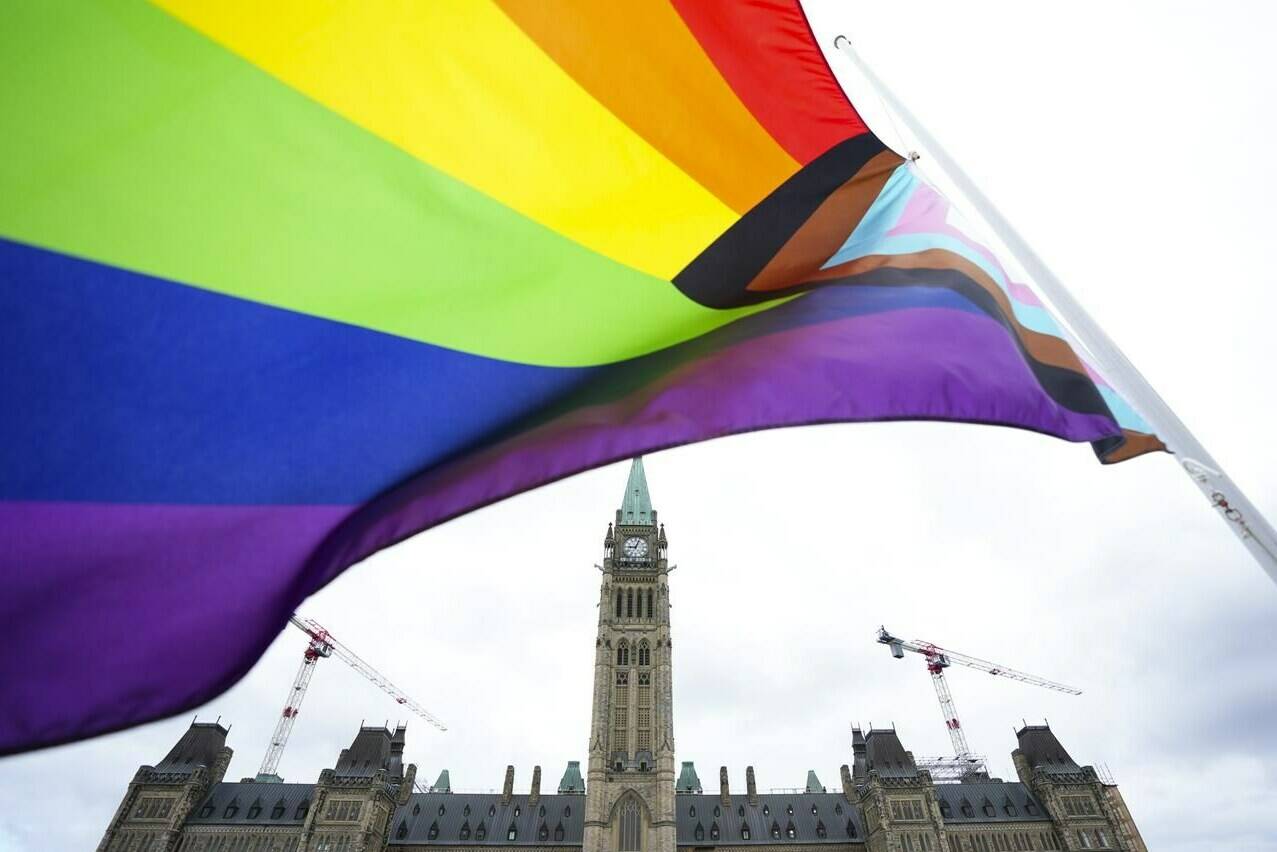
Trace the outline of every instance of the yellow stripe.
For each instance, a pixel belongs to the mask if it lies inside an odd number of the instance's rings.
[[[389,0],[274,0],[264,3],[241,0],[155,0],[162,8],[291,86],[384,139],[531,218],[615,260],[669,280],[739,217],[598,103],[488,0],[434,0],[396,3]]]

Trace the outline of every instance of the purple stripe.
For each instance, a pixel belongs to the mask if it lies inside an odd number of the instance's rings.
[[[1074,441],[1093,441],[1121,434],[1115,423],[1105,416],[1080,414],[1059,406],[1044,392],[1003,326],[983,315],[951,309],[916,308],[844,319],[750,339],[681,367],[637,393],[615,403],[578,410],[547,425],[415,478],[357,512],[315,555],[314,576],[329,579],[375,551],[457,515],[578,472],[654,450],[749,431],[814,423],[901,420],[938,420],[1018,427]]]
[[[0,604],[5,646],[0,659],[0,754],[111,731],[198,706],[231,686],[254,664],[307,591],[301,587],[302,567],[318,542],[352,510],[345,506],[186,506],[0,502],[0,574],[6,583]]]
[[[0,574],[10,584],[0,606],[7,642],[0,666],[0,753],[96,734],[193,708],[227,688],[250,668],[303,599],[341,571],[381,548],[464,512],[589,468],[652,450],[752,430],[821,422],[907,419],[962,421],[1021,427],[1078,442],[1120,434],[1111,419],[1064,410],[1044,393],[1005,329],[986,315],[946,308],[911,308],[842,319],[744,339],[675,368],[620,401],[575,409],[553,421],[419,476],[349,515],[348,507],[209,507],[36,503],[0,503]]]

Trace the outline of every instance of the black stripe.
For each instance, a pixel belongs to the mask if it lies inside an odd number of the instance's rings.
[[[829,196],[865,166],[868,161],[886,149],[882,142],[869,132],[835,145],[798,172],[742,217],[673,279],[673,283],[689,298],[707,307],[728,308],[789,296],[790,290],[777,293],[757,293],[745,289]]]

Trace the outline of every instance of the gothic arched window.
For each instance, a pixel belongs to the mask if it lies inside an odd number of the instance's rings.
[[[653,592],[649,589],[646,596],[647,602],[647,618],[653,618]]]
[[[627,590],[626,597],[626,617],[633,617],[634,613],[634,591],[632,588]]]
[[[629,648],[627,643],[623,641],[618,645],[617,652],[617,666],[629,666]]]
[[[622,615],[623,593],[619,588],[616,593],[616,608],[615,615],[619,619]]]
[[[641,667],[645,667],[650,665],[650,649],[646,640],[643,640],[639,643],[637,657],[638,655],[638,665]]]
[[[639,852],[641,846],[639,808],[635,801],[631,800],[624,803],[621,810],[620,827],[620,839],[619,852]]]

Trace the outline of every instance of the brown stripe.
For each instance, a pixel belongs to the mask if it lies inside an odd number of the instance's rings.
[[[809,281],[820,271],[820,266],[838,251],[855,225],[861,221],[891,175],[904,160],[892,151],[884,150],[873,157],[848,180],[826,198],[747,286],[747,290],[761,292],[780,290]]]
[[[1118,463],[1151,452],[1167,451],[1165,444],[1154,435],[1126,430],[1122,430],[1125,440],[1122,445],[1104,455],[1101,460],[1105,464]]]

